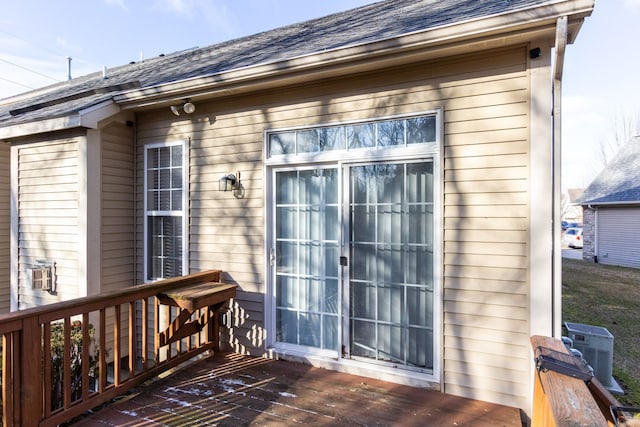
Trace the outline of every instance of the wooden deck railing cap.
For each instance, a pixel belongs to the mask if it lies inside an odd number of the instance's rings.
[[[534,381],[534,405],[532,417],[532,426],[546,426],[569,427],[579,426],[586,427],[600,427],[609,426],[608,422],[594,398],[585,382],[581,380],[549,370],[545,372],[537,372]],[[533,350],[540,346],[568,354],[570,353],[560,339],[534,335],[530,339]]]

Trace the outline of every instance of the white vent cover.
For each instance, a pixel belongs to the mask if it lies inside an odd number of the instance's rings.
[[[50,261],[45,261],[39,260],[27,270],[27,277],[30,283],[32,289],[38,289],[47,291],[53,293],[55,292],[55,263]]]
[[[614,381],[612,377],[613,353],[614,336],[605,328],[601,327],[569,322],[565,322],[565,326],[569,337],[573,340],[573,347],[582,352],[584,358],[593,369],[595,375],[602,384],[606,387],[611,387]]]

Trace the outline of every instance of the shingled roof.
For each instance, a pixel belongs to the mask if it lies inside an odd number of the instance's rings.
[[[204,76],[214,76],[219,73],[311,55],[315,53],[341,49],[391,39],[405,35],[439,28],[454,24],[531,8],[554,2],[549,0],[499,0],[493,1],[461,0],[387,0],[332,15],[201,48],[196,48],[109,69],[106,78],[99,72],[76,78],[10,99],[0,101],[0,127],[11,126],[29,122],[66,116],[114,98],[118,94],[131,89],[143,89]]]
[[[628,141],[619,151],[614,158],[587,188],[577,203],[583,205],[640,203],[640,136],[636,136]]]

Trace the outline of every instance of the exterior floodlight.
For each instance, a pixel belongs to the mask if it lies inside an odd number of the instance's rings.
[[[190,114],[194,112],[195,110],[195,106],[194,104],[190,102],[186,102],[183,106],[183,109],[185,113]]]

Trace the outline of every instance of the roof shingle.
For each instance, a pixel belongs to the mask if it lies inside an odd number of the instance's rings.
[[[116,85],[127,84],[145,88],[196,77],[209,76],[232,70],[294,58],[319,52],[370,43],[461,22],[532,7],[549,2],[549,0],[501,0],[488,2],[473,0],[387,0],[346,11],[206,47],[187,50],[109,69],[107,79],[99,72],[83,76],[17,97],[15,102],[10,99],[0,104],[0,127],[65,116],[112,98],[115,93],[107,89]]]
[[[640,202],[640,135],[630,139],[619,151],[614,158],[596,178],[592,182],[587,188],[577,203],[584,205],[592,205],[603,204]]]

